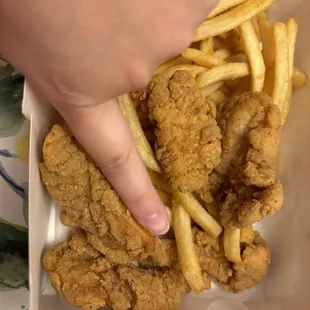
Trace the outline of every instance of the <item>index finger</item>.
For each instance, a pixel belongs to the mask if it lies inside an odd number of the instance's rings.
[[[134,140],[126,121],[115,99],[102,104],[83,108],[73,108],[72,110],[60,111],[77,139],[83,146],[96,163],[118,194],[124,203],[139,222],[148,229],[157,234],[164,234],[169,228],[169,220],[162,201],[158,195],[151,182],[137,150]]]

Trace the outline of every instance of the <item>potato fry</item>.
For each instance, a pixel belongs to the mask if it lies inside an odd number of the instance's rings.
[[[148,173],[154,187],[169,194],[172,194],[172,190],[167,182],[164,178],[163,176],[156,172],[148,170]]]
[[[174,230],[176,241],[179,262],[181,270],[187,282],[196,294],[203,292],[205,289],[205,283],[203,277],[202,271],[199,263],[193,239],[191,227],[191,219],[187,212],[180,206],[177,202],[173,201],[172,212],[172,225]]]
[[[200,204],[193,196],[192,194],[188,193],[183,193],[175,191],[173,193],[173,201],[177,202],[181,206],[185,209],[192,219],[208,233],[211,237],[217,238],[222,231],[222,227]]]
[[[255,32],[253,25],[251,21],[247,21],[239,26],[241,37],[245,51],[250,63],[252,80],[252,86],[251,88],[253,92],[261,92],[263,88],[264,84],[265,76],[265,66],[264,61],[261,50],[259,40]]]
[[[208,18],[211,18],[224,12],[231,8],[244,2],[246,1],[244,0],[220,0],[218,4],[214,10],[209,14]]]
[[[194,65],[192,64],[186,64],[184,65],[179,65],[169,68],[166,72],[165,70],[164,74],[167,78],[171,78],[173,74],[177,71],[181,71],[184,70],[189,72],[192,77],[196,78],[197,76],[205,71],[206,71],[206,67]]]
[[[172,201],[172,196],[163,191],[159,189],[156,189],[157,192],[161,199],[164,204],[165,205],[169,207],[171,207]]]
[[[60,214],[60,220],[63,225],[69,227],[78,227],[79,225],[72,220],[73,219],[69,217],[65,211],[61,211]]]
[[[202,23],[198,29],[197,29],[193,39],[194,42],[198,41],[227,32],[237,27],[246,21],[251,19],[259,13],[265,10],[277,0],[247,0],[222,14],[207,20]]]
[[[214,50],[213,37],[211,37],[207,39],[202,41],[200,44],[200,50],[205,53],[210,54],[212,55],[214,52]]]
[[[240,231],[240,243],[243,243],[252,244],[255,238],[255,233],[252,226],[250,226],[246,228],[242,228]]]
[[[208,98],[209,99],[214,102],[217,106],[226,100],[227,98],[225,94],[222,90],[218,90],[211,94]]]
[[[134,104],[130,95],[131,94],[124,94],[126,95],[119,96],[118,99],[119,104],[128,122],[130,128],[135,139],[137,148],[146,168],[157,172],[161,172],[161,169],[155,158],[153,151],[148,141],[145,136],[140,123],[136,112],[134,106]]]
[[[227,80],[239,78],[246,76],[250,74],[250,69],[248,64],[244,63],[229,63],[216,67],[215,67],[201,74],[197,77],[197,84],[199,88],[203,88],[215,82]]]
[[[219,89],[219,88],[223,86],[223,82],[219,81],[221,82],[218,82],[211,84],[207,86],[202,89],[201,88],[201,92],[204,98],[208,97],[213,93]]]
[[[178,65],[188,64],[191,62],[185,59],[181,56],[176,56],[167,61],[161,65],[156,69],[155,74],[162,74],[169,69]]]
[[[259,41],[260,43],[261,41],[261,36],[260,29],[258,25],[258,20],[256,15],[252,20],[253,21],[251,21],[257,37]]]
[[[207,54],[199,50],[191,48],[187,48],[187,49],[183,51],[182,56],[186,59],[192,61],[201,66],[203,66],[207,68],[211,68],[223,64],[223,59],[216,56],[215,55]]]
[[[282,23],[274,23],[274,31],[275,53],[275,62],[274,66],[275,72],[275,77],[272,97],[274,104],[278,106],[282,115],[284,108],[289,86],[289,66],[288,43],[287,28],[286,24]]]
[[[298,88],[301,87],[306,84],[308,80],[308,76],[303,72],[297,68],[295,66],[293,70],[293,75],[292,79],[293,85],[294,88]]]
[[[282,123],[284,123],[287,117],[290,107],[293,89],[293,81],[292,83],[294,67],[295,52],[295,48],[297,37],[298,29],[298,25],[295,19],[294,18],[290,18],[287,24],[288,47],[288,73],[289,77],[288,84],[288,88],[286,100],[283,110],[282,117]]]
[[[262,42],[263,48],[263,54],[265,65],[267,69],[273,66],[274,62],[274,35],[273,26],[269,21],[264,11],[257,16],[257,20],[259,27],[261,35]]]
[[[224,236],[223,240],[224,248],[225,255],[229,261],[236,263],[240,263],[241,262],[241,258],[240,237],[240,229],[233,228],[229,228],[225,227],[224,232]]]
[[[231,55],[230,51],[227,49],[221,49],[217,50],[215,53],[214,51],[214,56],[215,56],[223,60],[224,60],[228,59]]]
[[[167,213],[170,224],[172,224],[172,212],[170,208],[166,206],[165,205],[165,209]]]

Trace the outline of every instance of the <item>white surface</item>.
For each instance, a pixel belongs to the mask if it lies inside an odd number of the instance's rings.
[[[257,228],[266,239],[272,250],[272,262],[268,275],[262,284],[238,295],[232,295],[214,286],[212,290],[198,296],[191,294],[185,297],[179,310],[221,310],[232,309],[241,310],[245,309],[252,310],[310,310],[310,269],[309,265],[310,255],[310,210],[309,206],[310,196],[310,91],[309,85],[295,93],[290,115],[283,131],[280,159],[279,174],[285,188],[285,202],[282,210],[276,215],[258,224]],[[41,183],[38,168],[41,147],[45,136],[55,120],[55,112],[42,100],[36,96],[27,88],[25,94],[24,111],[31,120],[30,165],[30,186],[29,190],[30,208],[30,283],[31,287],[30,310],[38,310],[41,302],[40,309],[45,310],[53,309],[68,310],[73,308],[61,301],[46,282],[40,262],[42,253],[45,247],[56,240],[65,238],[65,233],[62,229],[55,211],[55,206],[46,193]],[[300,27],[298,39],[296,64],[310,75],[310,41],[309,37],[310,23],[310,0],[279,0],[277,5],[272,9],[271,13],[274,20],[280,19],[285,20],[290,16],[296,17]],[[225,298],[232,301],[233,308],[227,308]],[[42,286],[46,288],[43,295],[40,295]]]

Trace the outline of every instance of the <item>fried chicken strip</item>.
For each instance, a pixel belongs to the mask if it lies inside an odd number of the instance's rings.
[[[160,241],[148,231],[138,224],[116,194],[95,164],[89,159],[81,149],[76,141],[59,125],[55,125],[47,136],[44,143],[43,150],[43,156],[44,162],[40,163],[40,169],[43,182],[51,196],[63,209],[68,217],[75,223],[89,233],[101,238],[101,242],[109,245],[113,243],[114,251],[122,252],[122,262],[124,263],[126,259],[125,255],[132,259],[145,259],[154,252],[155,248]],[[110,256],[106,251],[102,251],[107,257],[113,258],[110,245]],[[91,237],[89,241],[94,241]]]
[[[176,309],[183,294],[187,293],[189,289],[181,272],[176,270],[160,269],[149,269],[139,268],[132,266],[113,266],[104,258],[102,254],[94,249],[88,242],[85,235],[80,231],[76,231],[69,242],[63,242],[47,250],[43,258],[44,267],[48,270],[51,281],[56,290],[71,304],[86,310],[97,310],[100,308],[107,307],[116,310],[124,310],[128,309],[137,310],[171,310]]]
[[[205,102],[197,86],[194,78],[187,71],[176,71],[169,80],[166,76],[156,76],[149,86],[149,94],[147,102],[150,112],[150,119],[156,123],[156,127],[155,134],[157,138],[155,147],[156,149],[156,156],[164,170],[164,174],[172,188],[183,192],[187,191],[192,192],[202,188],[208,183],[208,174],[220,163],[221,146],[220,142],[221,136],[220,131],[215,119],[215,108],[211,103]]]
[[[242,180],[245,185],[252,185],[262,187],[269,186],[275,182],[281,129],[281,118],[279,108],[272,103],[272,99],[264,93],[245,93],[226,102],[220,107],[218,115],[218,123],[221,129],[223,137],[222,142],[222,153],[221,162],[215,170],[222,175],[230,174],[230,178],[234,177]]]

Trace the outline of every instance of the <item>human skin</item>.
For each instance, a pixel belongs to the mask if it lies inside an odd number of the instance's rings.
[[[217,0],[91,0],[30,0],[26,1],[12,0],[0,0],[0,54],[26,76],[29,83],[43,94],[47,99],[62,115],[76,137],[94,160],[132,213],[143,226],[158,234],[166,232],[170,226],[164,206],[152,185],[141,161],[128,126],[116,102],[115,97],[129,91],[133,91],[147,84],[156,66],[171,57],[179,53],[190,44],[194,31],[216,4]]]

